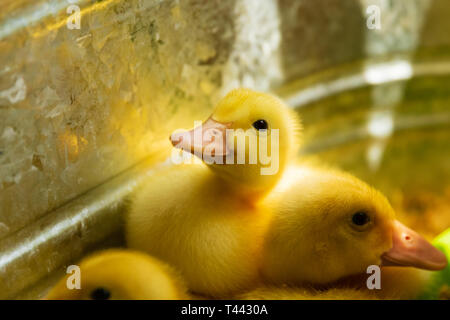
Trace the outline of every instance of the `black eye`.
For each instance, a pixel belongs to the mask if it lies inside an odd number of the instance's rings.
[[[91,299],[96,300],[107,300],[109,299],[111,295],[109,290],[108,290],[104,288],[100,287],[95,289],[90,293],[90,295]]]
[[[364,212],[358,212],[352,215],[352,223],[357,226],[363,226],[370,222],[370,218],[368,214]]]
[[[266,130],[268,127],[268,125],[267,121],[266,121],[262,119],[256,121],[252,124],[255,129],[259,131],[260,130]]]

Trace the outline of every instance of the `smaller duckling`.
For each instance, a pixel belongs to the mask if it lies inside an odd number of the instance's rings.
[[[444,254],[419,235],[396,220],[394,212],[387,199],[379,192],[353,176],[336,170],[309,166],[292,166],[286,171],[282,180],[265,201],[267,206],[271,208],[272,215],[263,246],[261,273],[266,282],[278,285],[282,284],[297,285],[311,284],[322,285],[332,283],[342,278],[365,273],[369,265],[409,266],[429,270],[440,270],[446,267],[447,260]]]
[[[81,289],[68,289],[67,285],[68,275],[61,279],[49,293],[46,298],[51,300],[171,300],[188,299],[187,290],[183,281],[171,267],[152,257],[141,252],[122,249],[110,249],[92,255],[82,260],[80,266]]]

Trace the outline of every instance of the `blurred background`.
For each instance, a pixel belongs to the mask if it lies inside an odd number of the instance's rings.
[[[303,121],[304,137],[300,157],[321,160],[349,171],[383,191],[392,202],[400,220],[431,239],[450,225],[450,2],[445,0],[46,0],[1,0],[0,5],[0,298],[39,298],[70,264],[94,249],[123,244],[121,215],[126,197],[144,178],[163,165],[170,151],[169,134],[176,128],[192,126],[194,121],[205,119],[217,101],[233,87],[247,87],[277,94],[299,113]]]

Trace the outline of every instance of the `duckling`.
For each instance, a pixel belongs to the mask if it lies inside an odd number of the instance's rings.
[[[415,299],[437,273],[416,268],[435,270],[443,269],[447,263],[445,256],[415,232],[394,219],[394,210],[382,194],[351,175],[333,169],[307,165],[289,166],[280,182],[264,201],[264,205],[270,209],[272,216],[265,239],[263,248],[261,273],[266,284],[246,292],[234,296],[235,299],[307,299]],[[366,268],[371,265],[382,265],[381,272],[382,290],[369,290],[366,286]]]
[[[122,300],[175,300],[188,298],[187,290],[182,279],[171,267],[152,257],[140,252],[122,249],[110,249],[92,255],[82,260],[79,265],[81,289],[68,289],[67,285],[68,275],[59,281],[46,296],[48,300],[103,300],[107,299]]]
[[[292,166],[287,169],[282,180],[264,201],[266,206],[270,208],[272,215],[264,241],[262,257],[261,272],[265,282],[278,285],[282,284],[297,285],[312,284],[321,285],[328,284],[348,276],[365,273],[369,265],[409,266],[429,270],[439,270],[445,268],[447,260],[444,254],[418,234],[395,219],[394,211],[388,201],[381,193],[349,174],[332,169],[304,165],[306,166]]]
[[[189,288],[196,293],[214,297],[220,297],[252,286],[258,279],[258,262],[262,239],[268,220],[267,212],[258,209],[258,202],[275,186],[296,150],[299,124],[294,112],[273,96],[245,89],[239,89],[231,92],[217,105],[213,113],[202,125],[190,131],[176,132],[169,137],[175,147],[203,159],[201,163],[175,165],[158,172],[148,179],[133,197],[126,220],[126,231],[127,245],[131,248],[142,250],[175,266],[186,280]],[[254,156],[256,143],[258,151],[264,149],[271,150],[270,158],[265,159],[259,155]],[[239,159],[246,159],[245,164],[238,164]]]
[[[438,271],[431,271],[410,267],[382,266],[380,277],[380,288],[376,290],[371,290],[365,285],[367,280],[368,275],[364,274],[352,277],[342,279],[330,285],[326,288],[319,289],[311,285],[302,287],[274,286],[261,286],[257,288],[233,297],[234,299],[253,300],[257,299],[268,300],[326,300],[330,299],[337,300],[359,300],[400,299],[404,300],[417,299],[423,300],[450,299],[450,267],[448,264],[445,269]],[[450,228],[436,238],[432,243],[447,255],[447,260],[450,255]]]

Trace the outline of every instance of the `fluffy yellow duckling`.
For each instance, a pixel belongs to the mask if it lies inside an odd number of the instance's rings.
[[[93,255],[86,258],[79,263],[80,271],[80,289],[68,289],[67,285],[68,275],[58,282],[56,286],[49,292],[47,299],[52,300],[104,300],[108,299],[121,300],[167,300],[188,299],[187,291],[182,280],[172,268],[156,259],[140,252],[121,249],[111,249]]]
[[[287,168],[283,180],[265,200],[266,204],[272,211],[272,219],[265,238],[261,273],[267,283],[296,285],[311,284],[327,284],[348,276],[366,273],[367,267],[371,265],[392,265],[409,266],[431,270],[439,270],[445,268],[447,261],[445,255],[434,247],[421,236],[395,219],[394,211],[387,200],[383,195],[355,177],[335,170],[323,169],[317,167],[300,166]]]
[[[393,210],[383,195],[351,175],[337,171],[313,166],[298,166],[288,168],[279,184],[264,201],[272,213],[272,219],[266,236],[262,260],[262,275],[266,283],[272,283],[235,296],[235,299],[305,300],[318,299],[322,300],[333,299],[415,299],[430,280],[434,272],[427,270],[439,270],[445,268],[447,261],[445,255],[435,248],[418,234],[395,220]],[[381,290],[369,290],[366,285],[367,277],[366,270],[369,265],[384,265],[381,269]]]
[[[131,203],[126,222],[127,243],[129,247],[142,250],[166,261],[180,270],[190,289],[197,293],[213,296],[221,296],[252,286],[257,280],[259,255],[262,238],[267,222],[266,214],[257,209],[257,201],[277,183],[296,145],[295,135],[299,123],[292,111],[279,100],[273,96],[240,88],[231,92],[220,102],[213,113],[203,125],[190,131],[174,133],[170,139],[176,147],[203,158],[204,163],[179,165],[167,168],[153,175],[136,194]],[[258,155],[254,164],[249,164],[254,145],[243,142],[252,140],[271,151],[271,159],[267,161]],[[236,161],[244,156],[247,164],[216,163],[230,158]],[[211,164],[212,159],[220,160]]]

